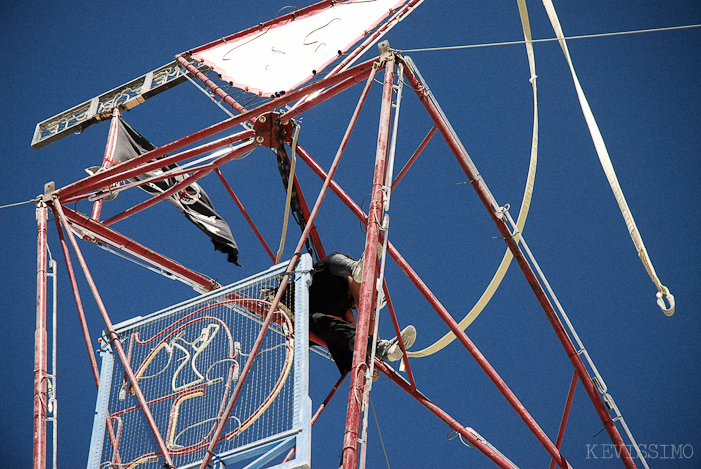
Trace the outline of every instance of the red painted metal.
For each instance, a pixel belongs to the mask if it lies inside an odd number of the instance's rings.
[[[304,246],[313,228],[315,220],[337,168],[348,140],[373,80],[376,69],[373,67],[367,80],[366,85],[347,130],[341,145],[336,155],[313,208],[307,220],[307,224],[300,238],[285,274],[263,324],[260,332],[250,352],[250,357],[241,373],[231,398],[224,411],[199,469],[206,469],[213,455],[214,451],[242,387],[272,318],[274,312],[280,301],[291,276],[301,255],[301,250]]]
[[[612,419],[606,409],[568,335],[559,319],[551,302],[509,229],[499,206],[487,187],[479,173],[442,114],[437,108],[422,84],[417,78],[409,65],[404,70],[407,79],[437,127],[465,173],[513,255],[546,315],[580,379],[625,466],[630,469],[636,466]],[[559,459],[559,452],[549,441],[541,440],[549,454],[554,458]]]
[[[557,448],[560,449],[564,436],[564,434],[573,400],[576,388],[579,378],[576,372],[575,372],[572,379],[568,393],[568,394],[557,438],[555,443]],[[550,469],[554,469],[556,462],[553,458],[550,465]]]
[[[276,149],[280,144],[278,137],[272,133],[273,124],[277,118],[282,116],[278,113],[270,111],[266,114],[262,114],[258,116],[251,116],[248,121],[254,124],[256,143]],[[205,75],[201,73],[182,57],[177,57],[177,60],[209,88],[240,114],[249,112],[243,106],[230,96]],[[309,209],[299,182],[295,176],[292,182],[303,217],[308,220]],[[314,226],[310,236],[317,252],[320,257],[325,257],[325,251],[317,230]],[[286,113],[283,118],[285,122],[282,125],[287,137],[285,143],[291,143],[293,132],[290,121],[295,113]],[[341,91],[357,83],[356,76],[352,75],[338,86],[333,86],[332,90],[342,87]],[[328,99],[328,95],[324,93],[324,99]]]
[[[81,298],[79,292],[74,270],[66,242],[63,230],[60,224],[59,218],[55,216],[54,219],[56,223],[58,233],[73,293],[78,312],[80,322],[88,355],[96,386],[99,390],[99,384],[100,380],[99,369],[91,342],[91,338],[87,324]],[[106,415],[106,421],[109,437],[113,447],[115,460],[118,464],[122,463],[116,443],[116,439],[110,416]]]
[[[152,432],[166,464],[172,467],[174,467],[171,457],[149,408],[148,404],[127,358],[118,335],[114,331],[114,327],[104,305],[78,245],[70,228],[68,220],[64,214],[60,202],[55,198],[53,202],[54,213],[61,221],[84,273],[86,280],[90,287],[106,327],[107,332],[125,369],[125,373],[135,392],[145,417]]]
[[[245,208],[236,195],[233,190],[224,177],[219,168],[218,167],[215,171],[219,178],[246,220],[249,224],[264,248],[273,262],[275,261],[275,256],[274,254],[262,236],[262,235],[248,214]]]
[[[233,108],[240,114],[246,113],[246,109],[230,96],[220,87],[219,87],[210,79],[205,74],[201,72],[184,57],[181,55],[176,56],[176,60],[196,78],[202,82],[206,86],[218,97]],[[250,117],[249,122],[255,122],[255,117]]]
[[[397,185],[403,178],[430,141],[437,131],[437,127],[434,125],[417,149],[402,169],[393,182],[391,188],[393,192]]]
[[[76,279],[75,274],[62,227],[61,227],[59,218],[55,215],[54,220],[55,220],[60,242],[66,265],[72,290],[78,313],[80,323],[84,338],[89,360],[97,388],[99,386],[99,369],[94,352],[94,348],[91,342],[91,338],[88,327],[86,318]]]
[[[393,370],[388,367],[383,363],[378,361],[375,365],[396,384],[427,409],[450,427],[454,431],[459,434],[478,450],[482,453],[498,466],[504,469],[513,469],[513,465],[506,461],[502,455],[496,452],[489,446],[477,438],[462,425],[412,386]]]
[[[61,200],[64,205],[78,201],[101,192],[103,187],[116,185],[130,178],[142,175],[148,171],[159,170],[166,166],[176,163],[228,146],[232,145],[253,137],[253,130],[246,130],[173,155],[160,157],[160,159],[153,161],[143,160],[140,156],[111,167],[107,170],[84,179],[88,185],[83,187],[89,190],[75,192],[73,195],[62,195]],[[169,174],[182,174],[184,171],[173,171]],[[129,183],[138,187],[139,182]],[[138,159],[142,164],[133,164]],[[59,189],[59,194],[65,189]]]
[[[395,331],[395,335],[398,339],[398,343],[402,351],[404,363],[405,363],[407,375],[410,383],[413,389],[416,389],[416,383],[414,378],[413,371],[407,357],[405,345],[401,336],[401,329],[400,329],[392,301],[385,281],[383,287],[388,309],[390,314]]]
[[[108,140],[106,146],[103,158],[103,162],[101,167],[103,170],[108,168],[114,164],[114,154],[116,147],[118,124],[120,115],[120,111],[117,106],[113,111],[113,115],[108,136]],[[94,202],[91,218],[99,220],[104,199],[99,199]]]
[[[207,175],[213,170],[223,164],[253,149],[256,145],[249,143],[229,152],[210,163],[203,166],[192,174],[157,196],[155,196],[104,221],[103,225],[108,226],[146,209],[188,187],[189,185]]]
[[[355,342],[343,448],[343,469],[357,468],[358,460],[358,442],[361,418],[360,399],[365,386],[365,374],[362,370],[366,365],[367,345],[370,321],[373,310],[372,306],[375,287],[377,254],[376,249],[383,216],[384,194],[384,181],[389,142],[395,63],[393,59],[386,61],[383,91],[373,184],[373,193],[366,225],[365,262],[358,303],[358,309]]]
[[[291,144],[294,131],[293,126],[288,117],[280,114],[279,112],[269,112],[259,116],[254,120],[253,129],[256,135],[256,142],[272,149],[276,149],[285,144]]]
[[[83,227],[88,231],[93,233],[101,239],[107,241],[113,247],[129,254],[135,255],[149,262],[154,265],[160,266],[169,271],[209,291],[221,287],[216,281],[191,270],[172,260],[155,252],[133,240],[89,218],[66,207],[63,207],[63,213],[73,224],[79,227]]]
[[[389,241],[387,250],[387,254],[394,260],[409,279],[434,309],[441,318],[451,329],[491,379],[500,392],[504,395],[524,421],[539,439],[544,446],[550,447],[554,451],[559,454],[552,443],[498,375],[481,353],[459,327],[450,314]],[[363,212],[345,192],[337,184],[332,182],[331,188],[362,222],[365,218]],[[298,147],[298,154],[318,175],[322,175],[323,171],[303,148]]]
[[[363,78],[368,76],[372,69],[373,59],[355,66],[345,71],[319,81],[258,106],[239,115],[228,119],[146,153],[138,157],[122,163],[96,175],[85,178],[63,187],[57,191],[63,203],[68,203],[70,197],[91,192],[107,185],[117,183],[125,179],[124,172],[161,157],[171,152],[203,140],[242,123],[250,120],[260,114],[280,108],[309,94],[344,81],[351,77]],[[195,155],[188,152],[182,152],[177,158],[171,157],[158,160],[152,169],[156,169],[172,162],[177,162]],[[220,144],[217,148],[224,145]]]
[[[48,346],[46,325],[47,299],[47,234],[48,208],[44,202],[39,202],[36,209],[37,233],[37,286],[36,309],[35,344],[34,357],[34,395],[33,406],[34,410],[33,425],[33,469],[42,469],[46,468],[46,404],[45,400],[47,395],[47,360]]]

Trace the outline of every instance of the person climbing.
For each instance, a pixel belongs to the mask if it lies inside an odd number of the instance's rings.
[[[364,255],[357,261],[349,255],[333,252],[313,265],[312,283],[309,289],[309,330],[326,341],[328,350],[341,373],[351,370],[356,332],[356,326],[352,308],[357,307],[364,262]],[[386,340],[378,340],[376,346],[376,358],[385,361],[398,361],[403,354],[397,338]],[[416,337],[416,329],[410,325],[402,330],[401,337],[406,349],[412,346]],[[373,337],[369,338],[368,350],[371,346]],[[381,256],[382,246],[378,244],[378,251]],[[373,322],[371,318],[371,331]]]

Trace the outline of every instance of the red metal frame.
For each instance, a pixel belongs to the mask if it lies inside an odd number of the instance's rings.
[[[297,245],[293,256],[284,275],[261,330],[250,352],[250,357],[241,373],[231,398],[224,412],[201,464],[199,469],[205,469],[211,460],[219,438],[228,419],[235,403],[241,388],[253,363],[275,311],[289,282],[301,254],[301,250],[304,246],[314,225],[314,221],[318,213],[336,169],[343,153],[340,149],[334,160],[314,206],[310,214],[305,227]],[[374,77],[375,68],[373,67],[367,82],[369,87]],[[347,136],[352,129],[352,124],[347,131]],[[359,107],[363,106],[359,102]]]
[[[127,358],[121,343],[114,329],[112,322],[102,301],[98,291],[77,243],[70,228],[68,220],[63,213],[63,209],[58,199],[54,199],[53,203],[54,215],[60,219],[63,225],[89,285],[105,324],[109,338],[112,342],[123,365],[128,379],[134,388],[137,398],[150,428],[155,438],[162,455],[169,466],[174,467],[173,463],[168,450],[149,408],[148,404]]]
[[[569,390],[561,422],[556,441],[556,446],[559,450],[564,437],[564,434],[568,419],[570,410],[572,405],[576,388],[579,378],[576,372],[575,372],[572,379]],[[550,465],[550,469],[554,469],[556,462],[553,458]]]
[[[37,291],[36,314],[34,373],[34,393],[33,442],[33,450],[34,454],[33,467],[37,469],[45,468],[46,463],[46,407],[45,400],[47,392],[47,355],[48,351],[46,323],[47,293],[47,235],[48,209],[45,203],[40,202],[36,208],[37,231]]]
[[[67,208],[65,204],[88,197],[101,189],[142,173],[194,157],[215,149],[253,138],[256,132],[248,130],[170,156],[166,155],[242,123],[255,121],[256,117],[293,102],[300,103],[285,116],[291,118],[366,79],[365,87],[330,170],[326,173],[301,146],[297,146],[297,155],[325,182],[311,211],[303,203],[303,211],[307,222],[280,288],[267,313],[264,325],[251,353],[255,356],[307,239],[312,236],[323,254],[314,222],[328,189],[333,191],[367,229],[365,246],[366,266],[361,286],[357,325],[357,338],[354,353],[343,446],[343,468],[350,469],[358,465],[358,440],[361,416],[358,398],[366,387],[364,369],[377,265],[375,246],[383,236],[380,229],[383,212],[385,168],[389,143],[395,60],[405,65],[404,74],[432,119],[434,126],[394,182],[393,187],[399,182],[436,132],[440,132],[489,213],[534,292],[571,361],[575,371],[556,445],[552,443],[485,358],[392,244],[388,243],[387,252],[468,351],[558,465],[569,467],[559,449],[577,381],[581,381],[627,468],[636,467],[630,455],[547,296],[513,236],[499,207],[443,115],[432,100],[419,78],[399,55],[391,54],[327,76],[314,83],[249,110],[228,96],[220,96],[240,114],[116,166],[107,167],[108,149],[105,155],[105,170],[46,195],[37,208],[38,237],[37,282],[37,324],[35,340],[34,468],[45,468],[46,454],[45,408],[42,399],[46,391],[46,227],[48,215],[46,204],[51,198],[56,221],[87,346],[91,349],[89,335],[61,224],[78,258],[108,331],[114,330],[70,227],[84,231],[86,238],[95,237],[172,273],[192,285],[208,291],[219,286],[216,282],[175,262],[120,234],[107,226],[159,201],[212,170],[216,172],[250,224],[268,253],[273,254],[217,168],[254,145],[249,144],[230,152],[211,163],[189,170],[193,174],[169,192],[130,209],[101,223]],[[334,174],[379,66],[384,66],[384,79],[371,202],[367,216],[333,179]],[[407,359],[409,383],[380,361],[375,365],[398,385],[499,466],[511,467],[505,458],[438,407],[418,391]],[[115,345],[167,465],[172,462],[119,341],[115,340]],[[252,363],[252,359],[247,361],[200,468],[207,466]],[[399,334],[399,326],[386,285],[385,292],[395,331]],[[90,363],[97,382],[100,378],[93,356]],[[213,90],[219,89],[203,75],[198,77]],[[183,55],[176,58],[184,67],[192,67]],[[94,219],[100,216],[97,203],[93,212]],[[294,180],[298,193],[302,194],[299,182]],[[303,98],[321,90],[309,100]]]
[[[454,431],[467,440],[472,445],[500,467],[506,469],[513,469],[513,465],[509,464],[502,455],[496,452],[489,446],[477,438],[462,425],[439,407],[433,403],[425,396],[406,381],[397,373],[382,362],[377,361],[375,365],[396,384],[427,409],[450,427]]]
[[[358,303],[358,311],[356,325],[356,336],[353,359],[342,456],[344,469],[357,468],[359,433],[361,418],[361,396],[366,385],[364,369],[366,365],[367,344],[370,324],[370,318],[373,313],[373,301],[375,286],[377,253],[376,249],[383,217],[384,193],[383,185],[389,146],[389,142],[395,62],[393,59],[386,62],[378,138],[372,194],[366,226],[365,261]]]
[[[227,191],[249,224],[264,248],[273,262],[275,261],[275,256],[260,232],[255,225],[245,209],[245,208],[236,195],[233,190],[224,177],[218,167],[215,171]]]
[[[626,467],[631,469],[636,466],[619,432],[604,405],[571,341],[558,317],[552,304],[534,272],[509,228],[499,206],[476,169],[473,163],[445,120],[443,114],[438,110],[419,80],[414,74],[409,65],[405,69],[405,75],[453,153],[491,217],[513,255],[557,335],[609,435]],[[559,451],[553,446],[547,445],[548,451],[554,459]]]

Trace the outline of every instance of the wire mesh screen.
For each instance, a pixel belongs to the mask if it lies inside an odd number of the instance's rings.
[[[143,318],[138,318],[116,328],[130,366],[152,414],[158,431],[176,467],[190,466],[202,460],[237,386],[241,386],[235,403],[218,440],[216,454],[226,454],[290,431],[299,419],[299,396],[295,391],[295,379],[289,378],[295,371],[295,290],[306,289],[306,283],[299,281],[289,284],[245,380],[241,380],[241,372],[252,357],[251,352],[286,267],[282,265],[260,275]],[[125,366],[113,352],[114,344],[107,344],[103,353],[103,375],[107,370],[112,378],[101,383],[89,467],[117,467],[162,468],[164,461],[155,435],[140,405],[134,385],[127,377]]]

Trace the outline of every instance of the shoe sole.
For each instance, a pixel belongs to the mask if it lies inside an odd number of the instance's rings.
[[[402,340],[406,349],[408,349],[414,344],[416,337],[416,330],[414,326],[410,325],[403,329],[401,333]],[[388,360],[393,362],[400,360],[403,355],[402,351],[397,339],[395,338],[396,343],[389,349],[386,355]]]
[[[361,283],[362,279],[363,272],[364,266],[364,251],[352,273],[352,277],[356,283]],[[377,259],[381,258],[383,252],[383,248],[382,244],[378,242],[376,247]]]

